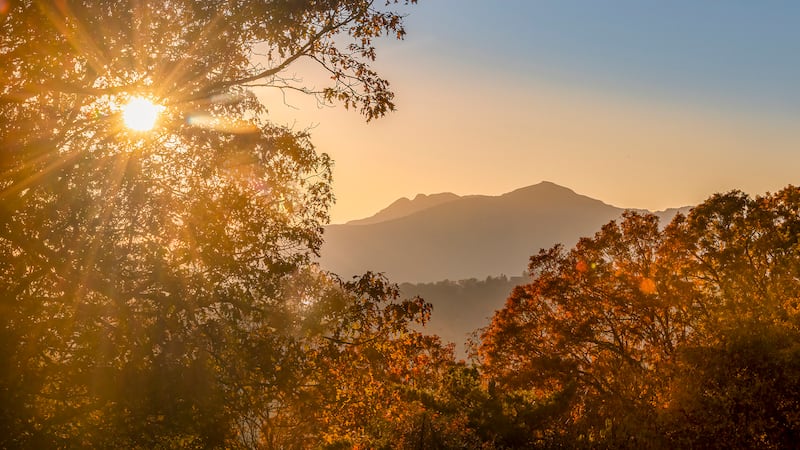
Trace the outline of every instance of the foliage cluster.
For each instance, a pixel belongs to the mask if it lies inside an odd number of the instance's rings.
[[[537,404],[558,403],[557,414],[537,417],[538,423],[528,422],[528,445],[633,448],[717,447],[734,448],[790,448],[800,430],[800,314],[800,189],[790,186],[775,194],[752,199],[740,192],[714,195],[686,216],[678,216],[662,230],[654,216],[627,213],[619,223],[611,222],[592,238],[584,238],[569,252],[558,245],[531,258],[532,282],[517,288],[483,333],[477,350],[485,377],[499,389],[528,395]]]

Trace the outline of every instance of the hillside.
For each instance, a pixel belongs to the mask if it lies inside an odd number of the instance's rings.
[[[455,280],[474,278],[482,279],[489,275],[518,274],[525,270],[529,256],[556,243],[572,245],[581,237],[594,234],[605,223],[620,216],[624,209],[609,205],[550,182],[544,182],[497,196],[471,196],[459,197],[454,194],[419,196],[413,200],[402,199],[369,219],[341,225],[331,225],[326,228],[320,263],[322,267],[346,277],[370,270],[383,273],[396,282],[433,282],[446,279]],[[663,212],[670,219],[676,210]]]
[[[514,277],[501,276],[497,277],[488,277],[484,280],[470,279],[456,281],[446,280],[433,283],[402,283],[399,288],[404,297],[419,296],[434,305],[430,321],[426,326],[426,332],[438,335],[445,342],[455,343],[457,358],[467,358],[467,348],[466,343],[472,332],[487,325],[496,310],[500,309],[514,288],[529,281],[528,277],[518,276]]]

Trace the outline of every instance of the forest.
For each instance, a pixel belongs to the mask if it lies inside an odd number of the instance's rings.
[[[800,439],[800,188],[792,186],[756,197],[737,191],[716,194],[664,225],[652,214],[627,212],[570,248],[558,245],[531,256],[527,271],[499,311],[476,334],[466,361],[455,358],[454,347],[423,327],[437,312],[421,297],[404,298],[398,285],[376,272],[346,280],[315,265],[334,198],[332,159],[314,147],[311,134],[271,123],[254,87],[299,92],[354,110],[369,122],[395,109],[389,83],[372,68],[378,37],[404,38],[402,2],[363,0],[193,1],[0,1],[0,287],[0,448],[230,448],[234,449],[357,448],[495,449],[540,448],[792,448]],[[327,87],[307,86],[291,72],[302,61],[327,74]],[[146,103],[159,113],[151,124],[132,126],[125,105]],[[486,280],[487,289],[509,280]]]

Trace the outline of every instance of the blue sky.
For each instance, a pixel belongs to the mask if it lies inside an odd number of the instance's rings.
[[[334,223],[370,215],[401,196],[449,191],[461,194],[499,194],[546,179],[617,206],[656,209],[698,203],[713,193],[738,188],[755,195],[800,181],[800,2],[680,1],[531,1],[420,0],[420,4],[406,8],[408,37],[404,42],[381,41],[376,68],[393,83],[399,111],[367,125],[354,113],[338,108],[319,110],[306,99],[289,100],[297,109],[283,109],[273,100],[273,118],[302,128],[313,123],[312,137],[319,149],[330,153],[336,162],[334,187],[338,201],[332,212]]]
[[[627,95],[640,95],[662,100],[681,98],[687,101],[708,103],[719,108],[765,108],[798,115],[800,110],[800,2],[682,1],[529,1],[423,0],[416,11],[412,7],[408,20],[410,32],[431,40],[426,56],[469,70],[475,67],[541,78],[554,78],[567,83],[586,84]]]

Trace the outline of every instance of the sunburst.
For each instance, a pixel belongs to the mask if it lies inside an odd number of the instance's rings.
[[[127,128],[135,131],[144,132],[153,129],[163,108],[162,106],[158,105],[147,99],[140,97],[133,97],[123,108],[123,120]]]

